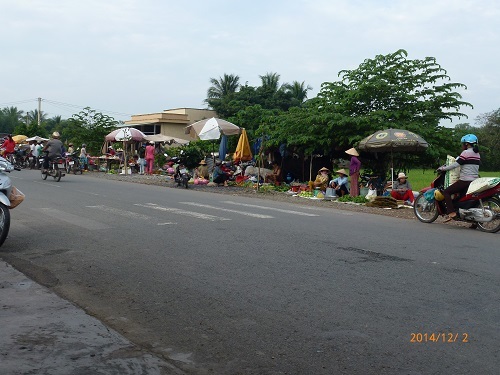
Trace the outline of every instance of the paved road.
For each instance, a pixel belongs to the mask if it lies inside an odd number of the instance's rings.
[[[13,176],[14,182],[27,196],[26,201],[12,212],[13,220],[10,236],[2,248],[1,257],[80,306],[133,341],[166,358],[186,372],[196,374],[488,374],[496,372],[500,363],[498,348],[500,312],[499,236],[439,224],[429,225],[389,217],[287,204],[263,200],[103,180],[85,176],[68,176],[58,183],[40,180],[37,172],[23,171]]]

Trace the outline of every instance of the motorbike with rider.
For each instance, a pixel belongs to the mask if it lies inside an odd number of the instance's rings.
[[[471,228],[478,228],[483,231],[493,233],[500,230],[500,178],[479,178],[479,166],[481,162],[478,144],[478,138],[473,134],[467,134],[461,138],[462,152],[455,162],[449,165],[442,166],[437,169],[438,176],[429,187],[422,189],[414,204],[414,212],[418,219],[423,222],[430,223],[436,220],[439,215],[445,216],[445,222],[453,220],[463,221],[472,223]],[[460,167],[460,177],[456,182],[445,188],[445,172]]]
[[[52,137],[46,144],[41,152],[46,154],[43,158],[42,174],[42,178],[46,179],[48,175],[59,181],[61,177],[66,174],[62,173],[57,164],[58,160],[62,160],[63,144],[60,140],[60,136],[59,132],[53,132]]]

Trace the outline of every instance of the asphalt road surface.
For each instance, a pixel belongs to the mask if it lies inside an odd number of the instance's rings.
[[[50,179],[42,181],[38,171],[12,173],[13,183],[26,194],[26,201],[13,211],[10,235],[0,251],[0,256],[36,280],[48,286],[136,343],[163,357],[190,374],[495,374],[499,369],[500,305],[500,236],[442,224],[429,224],[383,216],[283,203],[266,200],[112,181],[84,176],[67,176],[57,183]]]

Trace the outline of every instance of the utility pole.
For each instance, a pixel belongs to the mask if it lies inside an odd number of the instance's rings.
[[[39,98],[38,99],[38,127],[42,126],[41,125],[41,100],[43,99]]]

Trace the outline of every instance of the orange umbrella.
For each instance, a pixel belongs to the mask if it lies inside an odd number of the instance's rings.
[[[247,161],[251,160],[253,156],[251,150],[251,149],[246,131],[246,130],[242,128],[240,137],[234,154],[233,159],[236,162],[243,161]]]

